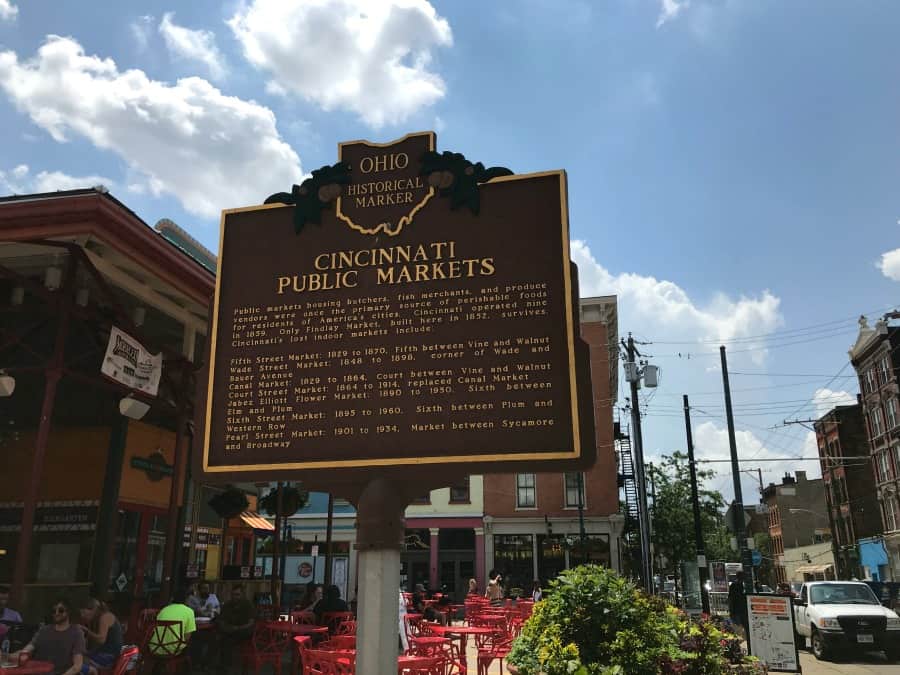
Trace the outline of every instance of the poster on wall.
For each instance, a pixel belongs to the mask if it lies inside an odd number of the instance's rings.
[[[799,654],[795,638],[794,615],[790,597],[769,595],[747,595],[748,611],[748,653],[756,657],[767,666],[770,672],[800,672]]]
[[[101,367],[102,374],[126,386],[151,396],[157,396],[163,361],[162,353],[153,355],[139,342],[113,325],[110,332],[110,337]]]
[[[710,578],[712,581],[712,591],[720,593],[728,591],[728,582],[726,572],[725,563],[721,561],[715,561],[710,563]]]

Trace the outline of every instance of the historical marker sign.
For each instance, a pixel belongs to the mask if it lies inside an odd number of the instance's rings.
[[[467,468],[512,470],[514,463],[590,463],[594,455],[590,399],[585,406],[586,373],[578,368],[585,348],[578,335],[577,281],[569,257],[566,180],[563,171],[495,177],[500,172],[467,162],[461,155],[423,155],[434,149],[434,133],[411,135],[386,146],[359,141],[340,145],[342,163],[322,169],[288,196],[293,205],[271,204],[223,212],[202,448],[202,470],[208,477],[328,469],[356,471],[370,467],[465,464]]]

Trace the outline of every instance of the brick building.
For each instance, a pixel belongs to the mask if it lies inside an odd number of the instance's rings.
[[[810,579],[834,579],[834,557],[829,546],[826,553],[817,553],[815,558],[811,557],[804,566],[793,567],[790,575],[786,563],[786,550],[794,549],[830,542],[831,536],[824,495],[824,484],[822,479],[808,479],[805,471],[796,471],[794,475],[786,474],[779,485],[771,484],[763,490],[763,501],[768,507],[769,533],[774,561],[775,582],[802,581]]]
[[[900,317],[895,313],[883,318],[870,327],[865,317],[860,317],[860,331],[856,342],[848,352],[859,379],[863,417],[866,425],[876,495],[882,520],[884,543],[887,554],[889,571],[894,579],[900,578],[900,491],[900,410],[898,406],[897,351],[900,346],[900,326],[888,326],[888,320]]]
[[[486,570],[494,568],[504,574],[507,586],[529,588],[532,580],[539,579],[544,582],[570,566],[588,560],[620,569],[619,549],[624,520],[619,513],[616,460],[613,441],[613,409],[617,388],[617,304],[614,296],[581,299],[581,335],[590,346],[596,432],[597,460],[594,466],[580,477],[578,473],[528,473],[491,475],[484,478],[484,525]],[[582,505],[586,545],[581,547],[579,501]]]
[[[814,425],[823,478],[826,503],[834,544],[837,567],[836,574],[839,579],[863,578],[857,541],[881,535],[882,527],[878,501],[872,488],[874,481],[871,463],[857,458],[870,455],[861,404],[846,406],[838,406],[825,414]]]

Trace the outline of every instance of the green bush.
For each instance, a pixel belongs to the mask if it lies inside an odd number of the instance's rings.
[[[660,673],[683,673],[687,675],[716,675],[720,673],[762,673],[766,670],[753,659],[742,655],[734,637],[723,633],[707,622],[692,623],[682,613],[655,597],[648,597],[613,571],[599,566],[583,566],[562,573],[550,586],[551,592],[546,599],[535,605],[533,614],[514,643],[508,660],[523,675],[656,675]]]

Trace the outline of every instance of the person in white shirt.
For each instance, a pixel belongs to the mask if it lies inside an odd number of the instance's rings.
[[[194,610],[196,616],[213,619],[220,613],[220,603],[216,595],[210,591],[210,585],[206,582],[201,582],[198,586],[197,592],[191,595],[188,599],[188,606]]]
[[[408,639],[406,632],[405,618],[407,613],[407,605],[401,588],[399,591],[399,634],[402,651],[405,655],[409,648]]]

